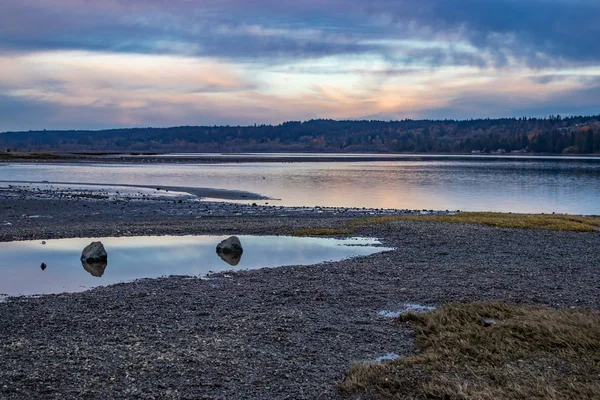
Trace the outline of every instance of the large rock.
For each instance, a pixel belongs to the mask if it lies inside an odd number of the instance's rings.
[[[226,253],[242,253],[243,251],[240,240],[236,235],[224,240],[217,245],[217,252]]]
[[[93,242],[84,249],[81,256],[81,260],[83,268],[92,275],[96,277],[100,277],[103,275],[107,265],[107,253],[102,243],[100,242]]]
[[[239,265],[243,251],[239,238],[234,235],[218,244],[216,248],[217,255],[224,261],[233,266]]]

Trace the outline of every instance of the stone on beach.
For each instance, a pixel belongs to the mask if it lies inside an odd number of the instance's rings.
[[[81,260],[83,268],[92,275],[96,277],[100,277],[103,275],[107,265],[107,253],[102,243],[100,242],[93,242],[84,249],[81,256]]]
[[[240,240],[236,235],[224,240],[217,245],[216,250],[218,256],[224,261],[233,266],[239,265],[243,251]]]
[[[496,321],[493,319],[486,319],[482,321],[482,325],[485,327],[494,327],[496,325]]]
[[[237,236],[231,236],[218,244],[216,249],[218,253],[242,253],[243,251],[240,240]]]

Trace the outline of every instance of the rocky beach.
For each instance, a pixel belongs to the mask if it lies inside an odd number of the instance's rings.
[[[388,355],[407,356],[417,351],[410,328],[387,317],[411,304],[437,306],[457,301],[501,300],[516,304],[539,304],[562,308],[599,308],[600,235],[596,232],[586,233],[509,229],[471,225],[410,221],[397,221],[384,224],[353,225],[353,235],[379,238],[391,251],[331,263],[220,273],[205,279],[176,276],[159,279],[146,279],[73,293],[35,297],[12,297],[0,303],[0,397],[8,399],[54,398],[224,399],[235,398],[302,399],[342,397],[336,386],[352,365]],[[69,194],[20,187],[1,190],[0,241],[78,237],[220,234],[287,235],[298,229],[347,228],[349,222],[365,216],[401,214],[431,214],[427,211],[325,208],[298,208],[153,197],[145,200]]]

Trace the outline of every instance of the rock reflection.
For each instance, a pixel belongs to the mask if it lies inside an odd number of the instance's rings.
[[[96,277],[102,277],[104,273],[107,266],[107,253],[102,243],[100,242],[93,242],[84,249],[81,256],[81,261],[83,268],[93,276]]]
[[[237,266],[241,259],[243,253],[243,249],[240,241],[238,237],[234,236],[224,240],[218,244],[216,250],[217,254],[221,259],[227,263],[232,266]]]

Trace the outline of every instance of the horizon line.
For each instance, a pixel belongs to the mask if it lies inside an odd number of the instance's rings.
[[[453,119],[449,118],[443,119],[414,119],[410,118],[385,120],[381,119],[342,119],[316,118],[305,120],[290,120],[275,124],[258,123],[242,125],[230,125],[226,124],[216,125],[188,125],[158,126],[140,126],[120,127],[97,129],[44,129],[9,131],[2,131],[0,134],[16,133],[47,132],[97,132],[117,130],[156,129],[199,128],[197,127],[224,128],[236,128],[277,127],[292,123],[303,124],[317,121],[340,122],[374,122],[387,123],[410,122],[452,122],[457,123],[464,122],[487,121],[512,120],[557,120],[560,116],[560,120],[565,120],[577,118],[600,118],[600,112],[599,114],[583,115],[569,115],[565,116],[551,114],[543,117],[537,117],[523,116],[519,117],[477,118]]]

